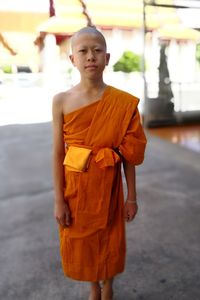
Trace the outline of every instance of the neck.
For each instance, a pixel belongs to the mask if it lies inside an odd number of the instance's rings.
[[[80,89],[90,90],[91,92],[92,88],[94,90],[98,90],[103,89],[106,85],[103,80],[102,78],[100,79],[92,79],[94,80],[86,79],[81,79],[80,84],[79,82],[79,86],[82,88]]]

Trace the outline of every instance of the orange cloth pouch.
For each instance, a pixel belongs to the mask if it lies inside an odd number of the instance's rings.
[[[63,163],[66,167],[67,170],[77,172],[83,172],[87,170],[89,166],[90,159],[92,150],[90,149],[79,147],[73,146],[69,146],[69,147],[65,156],[64,162]]]

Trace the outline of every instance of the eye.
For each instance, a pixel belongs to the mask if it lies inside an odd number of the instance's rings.
[[[103,51],[99,48],[96,48],[95,51],[96,52],[100,52]]]
[[[85,49],[81,49],[77,52],[84,53],[87,51]]]

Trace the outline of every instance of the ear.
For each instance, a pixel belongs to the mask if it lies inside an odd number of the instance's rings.
[[[74,59],[74,57],[72,53],[70,56],[69,54],[69,58],[72,64],[75,66]]]
[[[110,53],[106,53],[106,65],[110,64],[109,63],[110,57]]]

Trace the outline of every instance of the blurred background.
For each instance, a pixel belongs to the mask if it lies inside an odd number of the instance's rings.
[[[200,261],[199,252],[200,247],[199,234],[200,193],[199,182],[200,166],[199,162],[200,146],[200,0],[194,0],[71,0],[0,0],[0,215],[0,298],[5,300],[82,299],[86,299],[87,291],[82,283],[78,285],[64,278],[60,268],[59,247],[57,232],[53,217],[53,189],[51,171],[51,105],[53,94],[66,90],[78,82],[79,78],[78,72],[72,66],[68,58],[70,51],[70,38],[74,32],[87,25],[95,25],[105,36],[111,56],[110,64],[105,71],[105,82],[127,91],[140,98],[139,109],[148,139],[148,145],[144,164],[137,168],[138,195],[140,211],[135,221],[127,227],[128,247],[127,268],[122,279],[116,279],[116,299],[159,300],[200,300],[199,286],[200,278],[199,265]]]
[[[49,103],[46,99],[50,99],[52,94],[61,89],[66,89],[78,81],[78,75],[69,62],[68,57],[70,50],[70,38],[73,33],[82,27],[88,25],[95,25],[106,37],[108,44],[108,50],[111,54],[110,64],[106,71],[105,80],[109,83],[125,89],[141,98],[140,107],[147,126],[151,126],[184,122],[200,118],[200,103],[199,99],[200,79],[200,22],[198,17],[200,6],[199,1],[173,0],[164,1],[160,0],[155,1],[127,0],[114,2],[105,0],[100,1],[56,0],[28,0],[9,0],[5,1],[0,0],[0,93],[1,124],[8,123],[23,122],[21,112],[10,113],[8,118],[6,108],[10,103],[13,94],[20,93],[21,100],[28,90],[33,90],[33,99],[37,91],[45,94],[40,104],[40,113],[37,117],[39,121],[50,119],[49,108]],[[26,121],[36,119],[32,111],[30,116],[25,117]],[[45,111],[43,117],[41,109]],[[12,85],[12,91],[8,92]],[[19,101],[16,106],[20,107]]]

